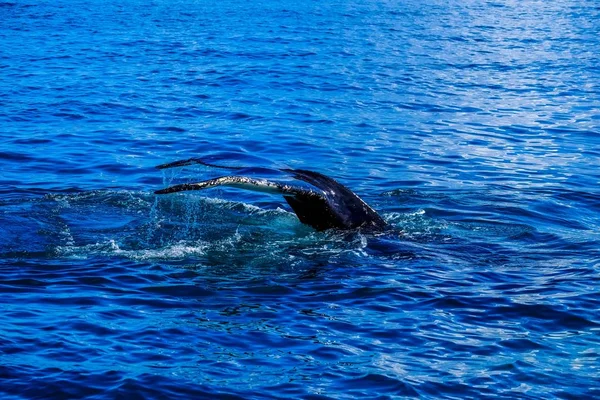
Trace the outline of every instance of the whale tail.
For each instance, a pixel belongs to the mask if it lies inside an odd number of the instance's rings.
[[[279,169],[266,169],[217,165],[199,158],[192,158],[156,166],[159,169],[178,167],[196,164],[217,168],[236,170],[239,175],[229,175],[194,183],[179,184],[155,191],[155,194],[166,194],[184,191],[203,190],[218,186],[226,186],[267,193],[281,194],[302,223],[309,225],[319,231],[332,228],[343,229],[355,229],[382,230],[386,228],[387,224],[381,216],[352,191],[332,178],[317,172],[307,170],[283,168]],[[306,187],[265,179],[252,178],[244,175],[257,172],[283,174],[303,182],[308,183],[311,187]]]

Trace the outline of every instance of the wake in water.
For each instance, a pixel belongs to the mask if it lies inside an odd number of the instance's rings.
[[[276,247],[289,243],[317,244],[321,239],[336,237],[316,233],[298,222],[293,214],[280,208],[267,210],[245,203],[196,196],[186,197],[180,196],[159,200],[154,196],[143,192],[123,191],[95,191],[70,195],[47,195],[40,199],[15,200],[2,204],[3,209],[11,212],[0,216],[6,239],[0,245],[0,252],[6,255],[22,256],[33,255],[84,257],[89,254],[119,255],[139,259],[178,260],[236,248],[243,252],[254,246],[257,250],[266,246]],[[31,225],[39,226],[38,230],[30,230]]]
[[[53,258],[122,257],[142,261],[155,261],[191,265],[211,264],[218,260],[220,264],[247,268],[302,264],[308,259],[322,258],[324,263],[331,262],[331,258],[342,257],[344,253],[366,257],[376,254],[397,258],[413,257],[412,253],[404,242],[412,240],[430,240],[445,229],[443,221],[435,221],[427,218],[422,210],[405,214],[394,212],[384,214],[384,218],[394,229],[386,234],[378,235],[338,231],[318,232],[300,223],[294,214],[283,209],[279,203],[267,203],[264,208],[238,201],[200,196],[183,196],[159,197],[143,192],[116,190],[63,194],[49,194],[40,198],[18,199],[3,202],[2,208],[11,212],[0,216],[7,240],[0,244],[0,252],[4,257],[25,258],[36,257]],[[40,229],[30,230],[35,225]]]

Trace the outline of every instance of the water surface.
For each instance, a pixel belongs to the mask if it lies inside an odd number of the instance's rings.
[[[600,398],[600,192],[600,9],[594,1],[519,2],[437,1],[258,2],[224,1],[0,1],[0,394],[6,398],[336,398]],[[353,188],[395,228],[382,235],[314,231],[300,223],[281,197],[225,189],[158,197],[152,192],[170,183],[205,179],[224,172],[197,166],[164,173],[153,168],[157,164],[205,154],[228,154],[224,162],[273,167],[309,168],[329,175]]]

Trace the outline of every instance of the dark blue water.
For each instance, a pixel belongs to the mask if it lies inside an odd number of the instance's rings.
[[[259,1],[55,1],[5,0],[0,2],[0,398],[295,398],[318,399],[418,397],[463,399],[468,398],[577,399],[600,398],[600,7],[596,0],[522,1]],[[208,154],[223,156],[224,162],[311,169],[330,175],[356,191],[395,228],[383,235],[315,231],[299,222],[281,197],[229,189],[157,197],[152,192],[170,183],[205,179],[221,172],[198,166],[164,173],[153,168],[157,164]]]

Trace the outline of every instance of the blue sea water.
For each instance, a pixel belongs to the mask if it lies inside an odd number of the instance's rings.
[[[302,398],[306,399],[395,398],[465,398],[580,399],[600,397],[600,7],[595,0],[521,1],[221,1],[0,0],[0,397],[9,399],[76,398]],[[204,154],[217,156],[225,163],[312,169],[334,177],[358,193],[395,228],[386,234],[317,232],[299,222],[281,197],[226,189],[158,197],[152,192],[170,183],[200,180],[223,173],[198,166],[164,173],[153,168],[158,164]]]

